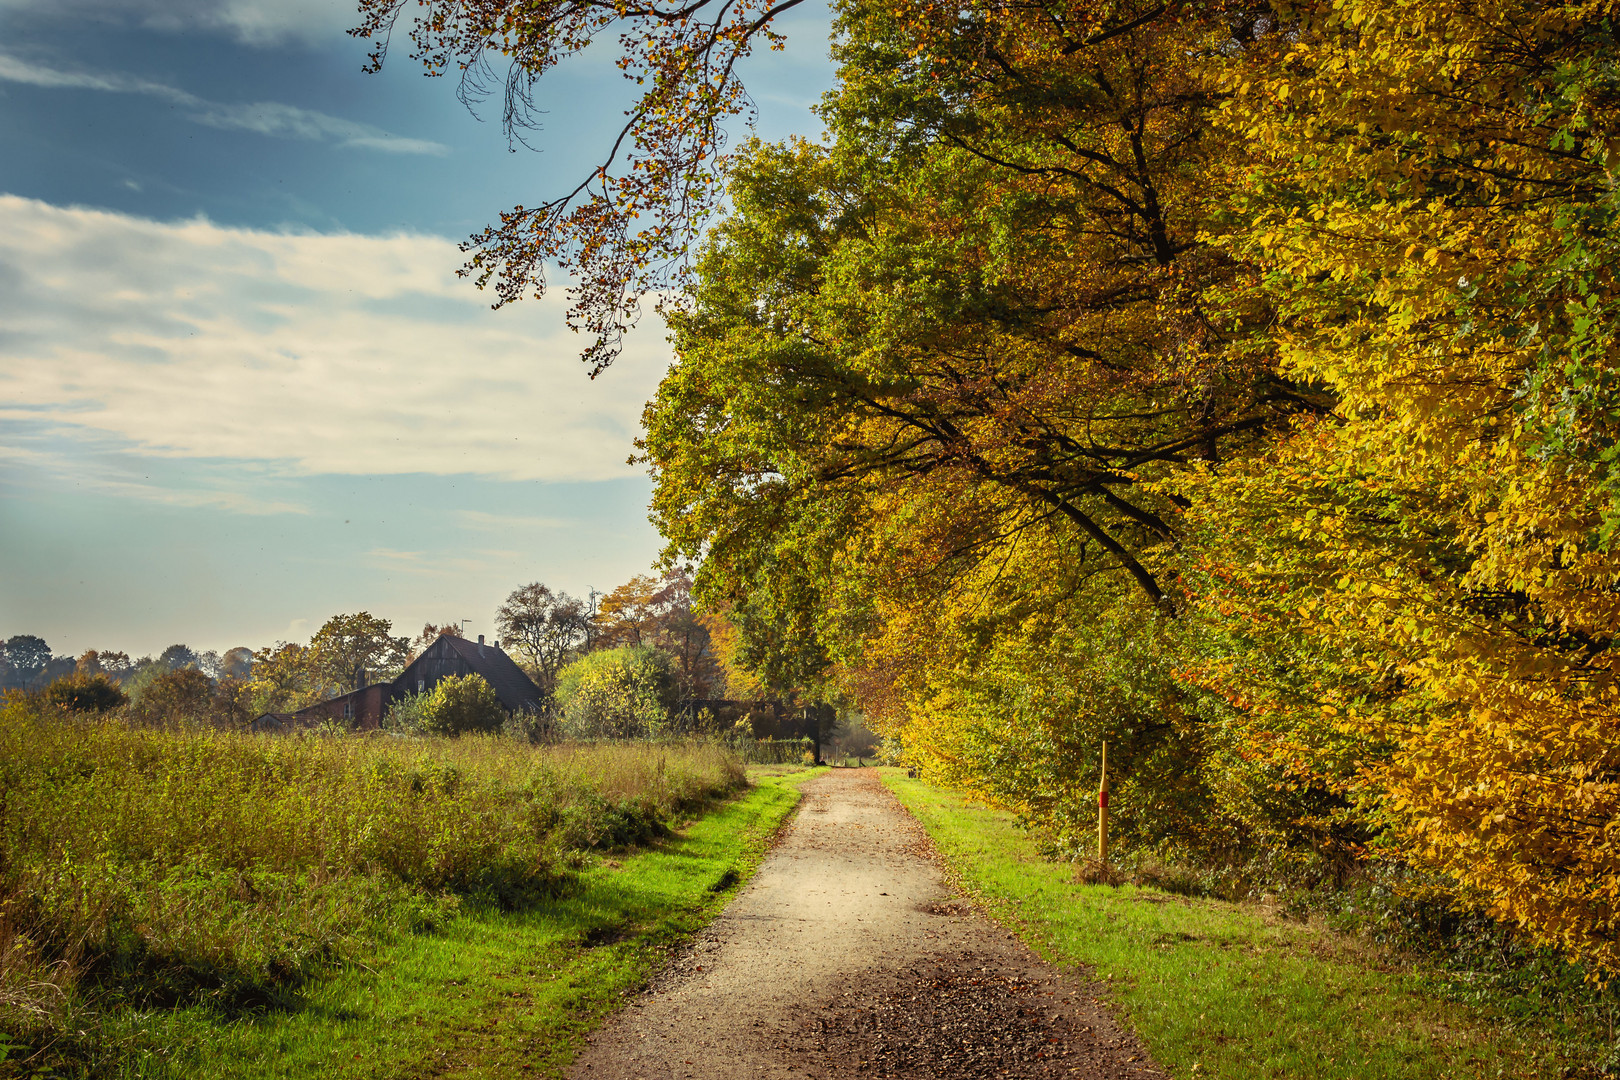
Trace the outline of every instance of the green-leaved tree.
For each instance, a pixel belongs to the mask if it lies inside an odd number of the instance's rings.
[[[555,700],[562,727],[569,736],[582,739],[650,737],[667,731],[675,701],[676,687],[671,658],[661,650],[645,646],[627,646],[588,654],[567,666],[559,675]]]
[[[493,687],[477,673],[464,676],[450,676],[443,679],[433,688],[421,710],[421,727],[428,733],[451,737],[474,732],[492,732],[500,729],[506,713]]]

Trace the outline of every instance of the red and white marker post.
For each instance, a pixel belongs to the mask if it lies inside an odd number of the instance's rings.
[[[1099,809],[1098,842],[1098,861],[1101,866],[1106,867],[1108,862],[1108,831],[1109,795],[1107,769],[1106,739],[1102,743],[1101,768],[1101,776],[1098,799]]]

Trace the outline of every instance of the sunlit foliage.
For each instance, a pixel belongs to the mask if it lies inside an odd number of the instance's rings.
[[[1356,2],[1256,9],[1054,4],[842,7],[842,88],[826,106],[829,142],[754,148],[732,175],[733,214],[713,235],[675,326],[679,360],[647,412],[646,454],[658,480],[654,511],[676,555],[701,560],[696,589],[736,630],[728,652],[767,677],[788,669],[851,693],[924,769],[1012,806],[1074,849],[1093,818],[1097,743],[1118,748],[1117,820],[1131,845],[1217,857],[1268,849],[1335,873],[1375,857],[1439,871],[1454,903],[1480,907],[1601,970],[1620,966],[1620,733],[1613,645],[1620,604],[1612,535],[1620,516],[1613,320],[1620,51],[1610,4]]]
[[[505,711],[493,688],[481,675],[471,673],[464,676],[447,676],[439,680],[421,705],[420,722],[422,730],[430,734],[454,737],[470,733],[489,733],[499,729],[505,717]]]
[[[628,645],[590,653],[570,663],[559,675],[555,699],[558,718],[566,735],[578,739],[645,738],[669,733],[676,697],[673,665],[669,654],[645,645]]]

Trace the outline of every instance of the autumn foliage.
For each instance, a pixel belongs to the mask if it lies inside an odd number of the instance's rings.
[[[1611,824],[1620,812],[1620,723],[1614,682],[1616,607],[1613,345],[1616,95],[1612,4],[1350,4],[1299,11],[1299,33],[1224,77],[1231,94],[1221,122],[1257,150],[1232,170],[1243,229],[1224,246],[1266,270],[1265,290],[1279,310],[1278,359],[1287,372],[1330,388],[1339,401],[1332,423],[1302,426],[1263,460],[1200,480],[1208,557],[1242,580],[1238,615],[1283,620],[1354,659],[1315,681],[1325,726],[1375,746],[1349,778],[1407,857],[1441,869],[1499,916],[1602,966],[1620,966],[1620,847]],[[1230,557],[1230,522],[1267,515],[1269,536],[1242,561]],[[1292,610],[1279,612],[1269,593],[1292,588]]]
[[[645,454],[657,477],[654,513],[677,554],[700,561],[696,594],[731,615],[735,652],[760,670],[791,670],[859,701],[916,765],[1013,808],[1074,849],[1094,826],[1097,741],[1110,739],[1117,821],[1128,849],[1215,858],[1263,850],[1334,875],[1373,861],[1421,870],[1459,906],[1483,910],[1600,971],[1620,965],[1620,719],[1615,634],[1620,625],[1620,413],[1615,366],[1620,26],[1611,3],[1349,1],[1256,8],[1109,3],[843,5],[827,141],[751,147],[731,176],[732,214],[713,234],[673,322],[680,357],[648,410]]]
[[[822,103],[826,139],[724,149],[723,121],[749,112],[735,66],[795,2],[675,6],[493,0],[362,0],[363,33],[381,43],[409,9],[417,59],[476,88],[504,68],[507,118],[519,131],[535,78],[610,33],[637,96],[610,158],[584,182],[471,238],[469,267],[506,302],[541,284],[548,259],[576,276],[574,316],[600,372],[647,291],[661,293],[679,356],[647,411],[644,453],[672,563],[698,566],[691,588],[728,672],[856,702],[914,765],[1014,809],[1070,850],[1093,828],[1098,742],[1109,739],[1124,851],[1211,860],[1264,857],[1334,878],[1374,864],[1404,869],[1459,908],[1485,912],[1601,972],[1620,969],[1620,652],[1620,405],[1616,368],[1620,19],[1612,0],[1317,0],[1257,5],[1058,0],[845,1],[837,6],[838,89]],[[635,643],[658,584],[646,580],[613,597],[616,642]],[[719,208],[724,175],[728,211],[685,274],[693,230]]]

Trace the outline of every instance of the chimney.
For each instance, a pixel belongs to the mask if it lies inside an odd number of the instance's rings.
[[[485,644],[485,636],[481,634],[478,637],[478,644],[481,646]]]

